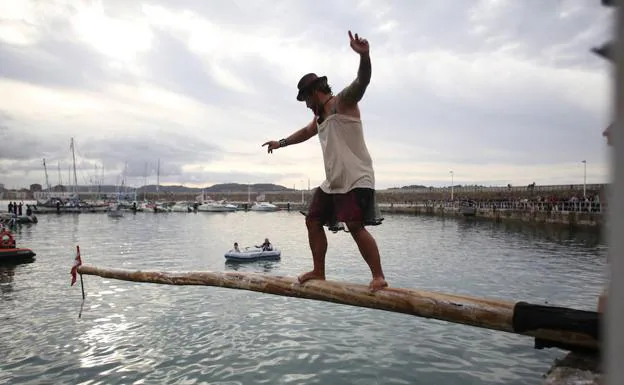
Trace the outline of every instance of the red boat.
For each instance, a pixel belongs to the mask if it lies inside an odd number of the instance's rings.
[[[8,264],[15,263],[30,262],[34,261],[36,255],[37,254],[30,249],[26,248],[0,248],[0,264]]]
[[[25,248],[17,248],[14,237],[8,229],[5,228],[0,230],[0,264],[7,264],[27,262],[33,261],[36,254],[31,249]]]

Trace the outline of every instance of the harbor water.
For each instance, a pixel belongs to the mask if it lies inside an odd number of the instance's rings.
[[[293,276],[312,268],[303,215],[296,212],[240,212],[226,213],[127,213],[119,219],[102,214],[39,214],[37,224],[20,226],[16,233],[19,246],[32,248],[38,255],[34,263],[0,268],[0,384],[363,384],[538,384],[554,359],[565,354],[557,349],[535,350],[529,337],[370,309],[236,290],[201,286],[175,286],[128,282],[84,275],[85,301],[79,318],[82,302],[80,284],[70,287],[70,270],[79,244],[83,263],[100,267],[166,271],[231,270]],[[389,215],[381,226],[370,228],[380,247],[386,276],[391,286],[564,306],[594,311],[604,280],[606,248],[595,233],[533,227],[529,225],[431,217]],[[328,234],[327,279],[367,284],[371,276],[349,233]],[[222,255],[236,242],[243,247],[261,243],[266,237],[282,251],[282,261],[228,264]]]

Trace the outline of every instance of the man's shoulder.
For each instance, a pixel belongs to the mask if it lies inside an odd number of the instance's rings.
[[[344,87],[336,94],[336,98],[340,99],[345,98],[349,98],[353,92],[357,91],[359,89],[364,86],[360,83],[359,79],[355,78],[357,79],[354,80],[349,84]]]
[[[367,88],[368,84],[365,84],[356,78],[353,82],[342,89],[341,91],[337,93],[336,98],[340,104],[345,104],[355,106],[362,99]]]

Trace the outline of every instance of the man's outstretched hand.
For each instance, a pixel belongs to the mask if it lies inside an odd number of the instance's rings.
[[[357,53],[361,55],[369,54],[369,44],[367,40],[363,38],[361,38],[356,32],[355,37],[353,36],[351,31],[347,31],[350,39],[350,45],[353,50]]]
[[[272,153],[273,151],[274,150],[279,148],[280,146],[279,142],[277,141],[268,141],[263,144],[262,147],[267,146],[267,151],[268,153]]]

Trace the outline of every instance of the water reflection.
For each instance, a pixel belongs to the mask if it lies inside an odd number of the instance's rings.
[[[15,265],[11,266],[0,266],[0,293],[3,295],[12,293],[14,290],[13,284],[16,266]]]
[[[495,233],[504,233],[505,236],[520,237],[528,241],[551,242],[561,245],[571,245],[585,247],[591,249],[600,249],[606,246],[600,230],[593,228],[573,228],[566,226],[551,224],[542,224],[528,223],[521,221],[503,221],[497,223],[489,220],[478,218],[464,218],[461,220],[457,221],[457,227],[460,232],[491,231]]]
[[[280,261],[255,261],[251,262],[241,261],[233,261],[229,260],[225,262],[226,270],[240,271],[245,272],[257,272],[268,273],[272,271],[278,267]]]

